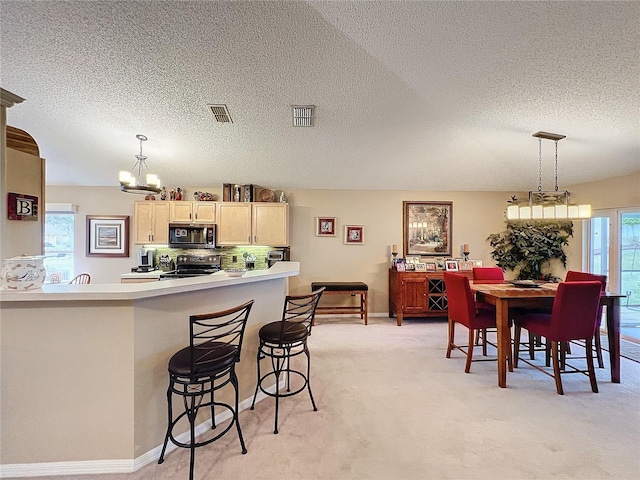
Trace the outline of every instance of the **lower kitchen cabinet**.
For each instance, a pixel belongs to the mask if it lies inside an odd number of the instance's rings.
[[[444,272],[399,272],[393,269],[389,269],[389,317],[397,316],[397,325],[401,326],[404,317],[448,317],[448,307],[444,277]],[[471,272],[457,272],[468,275],[471,279]]]

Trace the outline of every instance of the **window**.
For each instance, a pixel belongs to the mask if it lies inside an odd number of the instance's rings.
[[[45,215],[45,236],[44,241],[45,261],[44,261],[47,274],[46,283],[66,283],[74,277],[74,213],[51,213],[47,212]]]

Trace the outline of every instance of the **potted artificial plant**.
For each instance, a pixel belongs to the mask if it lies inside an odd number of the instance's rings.
[[[534,221],[507,221],[506,230],[500,233],[491,234],[487,239],[493,249],[491,255],[498,266],[505,270],[518,271],[517,280],[531,280],[560,281],[550,272],[551,261],[558,260],[566,268],[567,257],[564,248],[568,243],[568,239],[573,236],[573,221],[548,221],[536,220]]]

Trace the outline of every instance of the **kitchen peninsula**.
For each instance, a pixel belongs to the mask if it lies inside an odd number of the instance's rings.
[[[4,476],[33,476],[57,473],[78,474],[132,471],[157,459],[166,428],[167,363],[171,355],[189,343],[188,315],[217,311],[256,299],[246,329],[241,361],[236,370],[239,378],[241,400],[251,399],[256,380],[255,360],[260,325],[280,318],[289,277],[299,275],[298,262],[278,262],[269,269],[250,271],[239,278],[232,278],[222,271],[208,276],[137,284],[45,285],[42,289],[18,292],[0,291],[1,363],[2,471]],[[205,415],[197,423],[207,420]]]

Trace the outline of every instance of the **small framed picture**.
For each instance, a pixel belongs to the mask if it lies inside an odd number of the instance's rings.
[[[444,257],[437,257],[435,258],[436,268],[439,270],[444,270],[445,268],[445,261]]]
[[[471,263],[472,268],[481,268],[482,266],[482,260],[472,260],[468,261]]]
[[[364,225],[344,225],[344,236],[343,240],[344,244],[355,245],[364,245]]]
[[[426,263],[415,263],[415,270],[418,271],[426,271]]]
[[[426,268],[424,269],[428,272],[435,272],[437,269],[437,267],[435,262],[426,262],[425,265]]]
[[[420,263],[422,257],[413,255],[409,255],[405,257],[407,265],[408,264],[413,264]]]
[[[458,265],[457,261],[453,260],[446,260],[445,263],[445,270],[448,271],[458,271]]]
[[[316,231],[315,236],[336,236],[336,217],[316,217]]]
[[[461,271],[471,271],[473,268],[472,262],[461,260],[463,261],[458,261],[458,269]]]
[[[406,263],[406,271],[415,271],[415,264],[413,263]]]
[[[403,258],[399,258],[395,259],[395,269],[398,271],[406,271],[405,266],[405,259]]]

